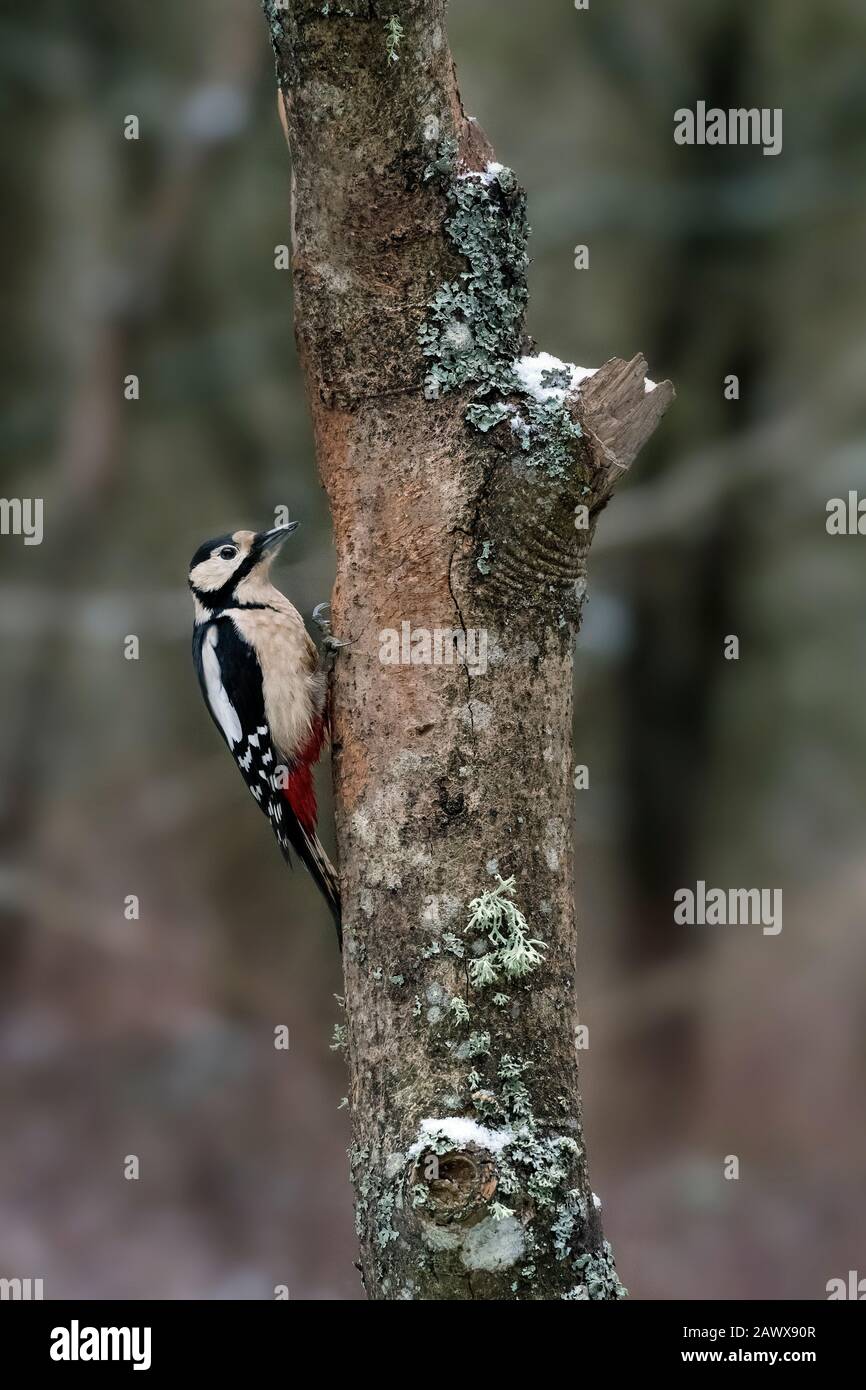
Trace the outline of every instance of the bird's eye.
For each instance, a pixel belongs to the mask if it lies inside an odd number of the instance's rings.
[[[236,548],[232,546],[224,546],[219,553],[220,557],[227,560],[234,558],[237,554]]]

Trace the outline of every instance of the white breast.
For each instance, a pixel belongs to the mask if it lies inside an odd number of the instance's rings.
[[[230,614],[240,635],[251,645],[256,653],[262,673],[265,714],[274,743],[284,757],[291,758],[308,737],[311,721],[316,710],[315,697],[317,686],[310,668],[311,645],[300,616],[282,596],[278,596],[285,608],[279,611],[269,608],[262,610],[231,610]]]

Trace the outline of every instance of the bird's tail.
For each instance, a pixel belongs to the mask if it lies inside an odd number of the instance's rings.
[[[322,893],[333,915],[337,932],[340,949],[342,949],[341,902],[339,883],[336,871],[325,850],[314,831],[309,831],[299,825],[299,834],[294,847]]]

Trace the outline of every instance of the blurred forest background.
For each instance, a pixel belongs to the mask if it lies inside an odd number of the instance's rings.
[[[581,1063],[591,1167],[624,1282],[641,1298],[824,1298],[826,1280],[866,1266],[864,1075],[866,1071],[866,753],[864,539],[826,536],[826,499],[866,485],[866,12],[860,0],[593,0],[587,13],[562,0],[453,0],[449,28],[465,102],[527,187],[532,228],[529,326],[541,348],[588,366],[644,350],[653,378],[672,377],[679,399],[600,525],[592,557],[587,618],[578,642],[576,760],[590,765],[590,789],[576,793],[581,1008],[592,1042]],[[238,526],[263,527],[281,503],[304,523],[281,563],[280,580],[306,614],[329,593],[333,555],[293,342],[290,274],[274,269],[274,245],[288,241],[289,162],[276,114],[272,56],[257,0],[33,1],[0,20],[4,175],[3,496],[45,497],[45,543],[0,542],[3,675],[0,932],[0,1276],[44,1277],[46,1297],[268,1298],[281,1282],[296,1299],[357,1299],[342,1058],[328,1049],[341,981],[330,926],[306,876],[289,876],[202,708],[189,657],[188,559],[202,538]],[[784,153],[674,145],[673,110],[697,102],[784,108]],[[711,885],[784,889],[784,930],[674,928],[671,894],[699,877]],[[740,635],[740,661],[722,659],[725,634]],[[722,398],[727,373],[740,375],[740,401]],[[141,377],[141,400],[123,399],[127,373]],[[275,1025],[290,1027],[291,1050],[274,1050]],[[741,1180],[723,1180],[724,1156],[736,1154]],[[126,115],[140,117],[141,139],[122,138]],[[590,246],[590,269],[572,267],[578,243]],[[140,637],[140,660],[124,659],[126,635]],[[123,916],[128,894],[140,896],[140,920]],[[135,1154],[142,1176],[124,1180],[124,1157]]]

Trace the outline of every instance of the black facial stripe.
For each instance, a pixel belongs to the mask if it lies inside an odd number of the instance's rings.
[[[222,600],[218,597],[225,593],[226,585],[221,590],[211,591],[202,591],[190,584],[191,592],[208,611],[212,617],[217,617],[227,610],[235,610],[266,609],[277,612],[281,611],[272,605],[261,602],[235,600],[230,592],[227,599]]]
[[[236,587],[239,582],[249,575],[261,558],[261,554],[257,547],[253,544],[249,552],[240,565],[234,572],[232,576],[232,587]]]
[[[190,588],[203,605],[212,610],[233,606],[232,597],[235,589],[240,582],[249,575],[261,558],[260,554],[254,546],[249,553],[231,574],[227,580],[220,588],[203,591],[198,589],[190,582]],[[226,543],[232,543],[230,537]]]

